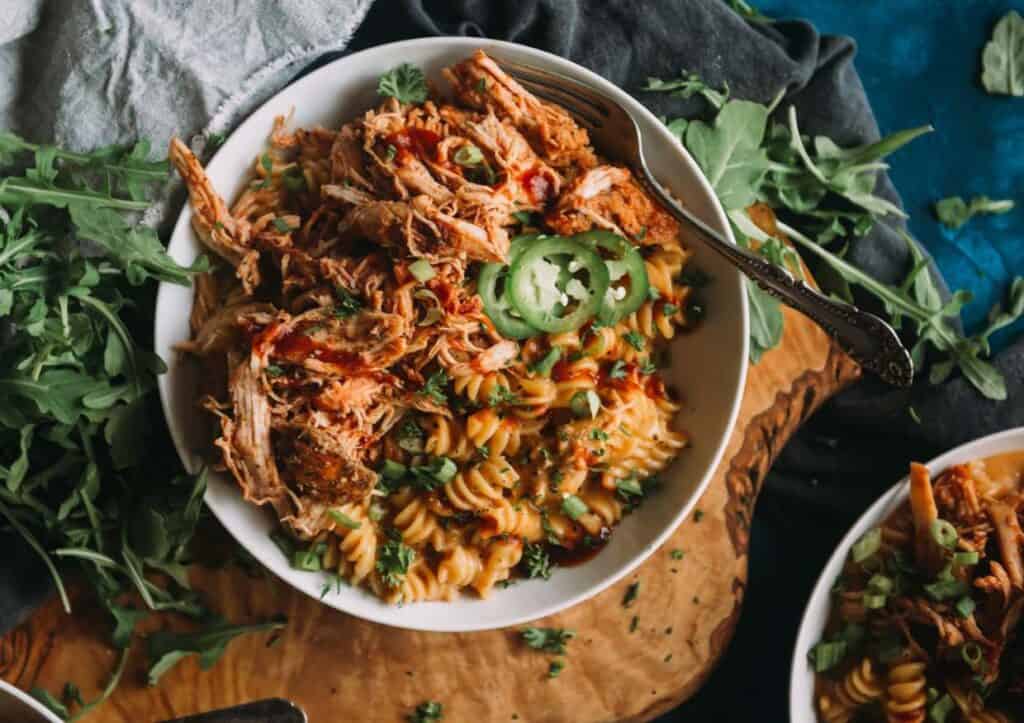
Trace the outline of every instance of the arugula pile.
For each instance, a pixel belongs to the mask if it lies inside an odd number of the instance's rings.
[[[100,698],[86,704],[74,684],[66,686],[61,701],[42,690],[36,695],[61,716],[82,717],[109,696],[120,680],[136,625],[152,611],[174,611],[202,622],[212,617],[187,583],[188,543],[201,516],[206,474],[192,477],[182,474],[153,394],[156,375],[166,370],[161,359],[146,349],[156,281],[188,284],[192,274],[207,267],[204,259],[185,269],[168,257],[154,230],[137,222],[139,213],[148,208],[147,189],[167,179],[167,162],[151,160],[148,142],[78,153],[29,143],[10,132],[0,132],[0,398],[0,525],[26,539],[52,577],[64,610],[72,611],[63,573],[72,571],[88,582],[112,617],[112,643],[123,652]],[[188,652],[200,653],[204,663],[213,663],[230,637],[249,628],[233,628],[216,619],[213,627],[188,638],[170,632],[150,635],[151,681]]]
[[[804,249],[812,270],[828,292],[850,301],[853,285],[875,298],[896,328],[906,327],[916,334],[913,355],[918,370],[929,360],[933,363],[929,379],[939,384],[957,368],[986,398],[1005,399],[1005,382],[996,368],[984,360],[990,353],[987,339],[995,329],[1013,322],[1021,313],[1018,282],[1014,283],[1007,305],[992,311],[999,323],[970,338],[955,327],[962,306],[971,299],[969,292],[957,291],[945,305],[915,242],[889,221],[907,217],[899,207],[875,193],[877,175],[888,168],[883,159],[930,129],[929,125],[897,132],[874,143],[844,149],[825,136],[807,137],[799,128],[795,108],[789,108],[784,122],[770,120],[782,94],[768,106],[747,100],[727,99],[725,94],[708,94],[694,75],[685,73],[678,81],[649,80],[645,90],[705,96],[713,111],[711,120],[672,120],[670,124],[707,176],[730,219],[737,241],[796,274],[801,274],[799,260],[782,239],[784,235]],[[914,263],[900,285],[889,285],[870,277],[844,259],[850,240],[866,234],[878,223],[888,224],[905,237]],[[778,345],[784,329],[780,302],[747,280],[751,317],[751,360],[756,363],[764,352]],[[976,213],[1008,211],[1007,203],[979,199],[961,210],[944,201],[942,213],[952,222]],[[767,222],[757,210],[762,203],[774,210]]]

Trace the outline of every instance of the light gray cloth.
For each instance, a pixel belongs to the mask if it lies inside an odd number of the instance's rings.
[[[0,127],[16,131],[32,140],[54,142],[79,150],[146,137],[160,153],[173,134],[188,138],[201,131],[227,131],[317,57],[328,51],[344,49],[373,0],[49,0],[0,0]]]

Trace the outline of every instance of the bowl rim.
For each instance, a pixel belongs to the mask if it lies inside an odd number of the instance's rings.
[[[527,56],[550,69],[574,75],[600,89],[650,125],[663,144],[676,149],[681,165],[710,202],[710,225],[724,233],[731,243],[736,243],[724,210],[708,179],[687,150],[650,111],[626,92],[596,73],[570,60],[536,48],[508,41],[457,36],[441,36],[404,40],[371,47],[336,59],[290,83],[252,110],[232,131],[206,164],[210,165],[227,149],[233,136],[258,112],[305,85],[315,89],[319,79],[332,73],[344,72],[346,65],[376,55],[400,58],[403,50],[422,47],[472,51],[480,47],[488,52],[508,51]],[[559,601],[528,613],[502,615],[500,621],[479,621],[452,616],[443,623],[423,623],[410,616],[405,620],[393,620],[377,609],[355,611],[331,599],[318,601],[335,609],[372,622],[404,629],[440,632],[470,632],[505,628],[549,616],[586,601],[625,577],[646,561],[675,531],[691,512],[707,489],[733,434],[743,399],[749,362],[749,306],[741,278],[735,300],[738,305],[741,360],[736,366],[735,377],[727,381],[733,396],[722,433],[692,494],[662,531],[622,565],[592,583],[569,594]],[[157,377],[161,404],[176,451],[186,469],[193,472],[193,451],[188,446],[181,425],[175,422],[170,397],[172,392],[168,374]],[[171,284],[161,282],[158,289],[154,317],[155,338],[160,338],[159,329]],[[187,231],[192,213],[186,200],[172,229],[170,240]],[[288,585],[316,599],[316,594],[295,584],[272,564],[256,555],[263,565]],[[224,520],[210,500],[211,493],[208,488],[205,498],[214,514],[237,542],[248,550],[249,546]]]
[[[909,496],[909,474],[893,485],[862,513],[838,544],[817,579],[804,609],[792,654],[789,697],[789,715],[791,723],[816,723],[818,719],[814,711],[814,672],[807,662],[807,651],[820,637],[828,617],[829,592],[846,559],[851,547],[868,529],[878,523]],[[998,432],[966,442],[935,457],[925,464],[931,474],[935,475],[951,466],[982,458],[1015,451],[1024,451],[1024,425]]]
[[[10,682],[0,679],[0,692],[5,692],[22,704],[46,720],[55,723],[61,723],[61,719],[55,715],[41,703],[28,693],[22,690]]]

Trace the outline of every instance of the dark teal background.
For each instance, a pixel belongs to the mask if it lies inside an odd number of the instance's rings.
[[[755,3],[763,13],[774,18],[804,18],[824,33],[853,36],[859,46],[855,62],[883,134],[922,124],[933,124],[935,132],[913,142],[890,159],[892,178],[911,217],[910,228],[933,255],[951,288],[972,289],[976,299],[964,309],[963,320],[971,332],[982,322],[994,302],[1002,299],[1010,278],[1024,273],[1024,98],[988,95],[980,85],[981,53],[995,22],[1012,8],[1024,13],[1024,3],[995,0],[767,0]],[[1017,208],[1007,215],[977,217],[957,232],[947,229],[935,222],[931,203],[949,195],[977,195],[1016,200]],[[996,340],[1003,342],[1024,330],[1024,322],[1019,322]]]

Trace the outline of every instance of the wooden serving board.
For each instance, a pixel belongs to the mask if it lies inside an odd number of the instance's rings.
[[[369,623],[328,608],[269,575],[252,577],[236,566],[193,569],[192,583],[232,622],[253,621],[284,613],[289,622],[272,648],[267,634],[243,637],[231,643],[224,657],[213,670],[201,673],[194,656],[166,674],[158,687],[145,686],[145,652],[136,644],[119,690],[90,720],[118,723],[156,721],[276,695],[298,702],[312,723],[362,721],[398,723],[426,699],[443,702],[446,721],[480,723],[495,721],[551,722],[646,721],[674,707],[698,691],[727,647],[739,618],[747,577],[749,528],[754,502],[770,464],[797,427],[826,400],[861,374],[814,323],[787,308],[783,342],[750,369],[739,419],[719,468],[697,508],[702,512],[683,523],[670,540],[633,574],[592,600],[534,624],[576,629],[578,637],[570,643],[566,669],[556,680],[546,677],[551,656],[525,647],[515,629],[462,634],[412,632]],[[0,676],[26,690],[39,685],[57,694],[67,680],[76,682],[88,701],[101,689],[118,655],[108,644],[108,615],[77,594],[74,617],[65,616],[55,598],[0,641]],[[642,593],[628,609],[621,606],[626,587],[639,579]],[[142,633],[167,623],[149,619]],[[671,559],[670,550],[684,550],[683,560]],[[635,632],[629,631],[632,617],[639,619]]]

